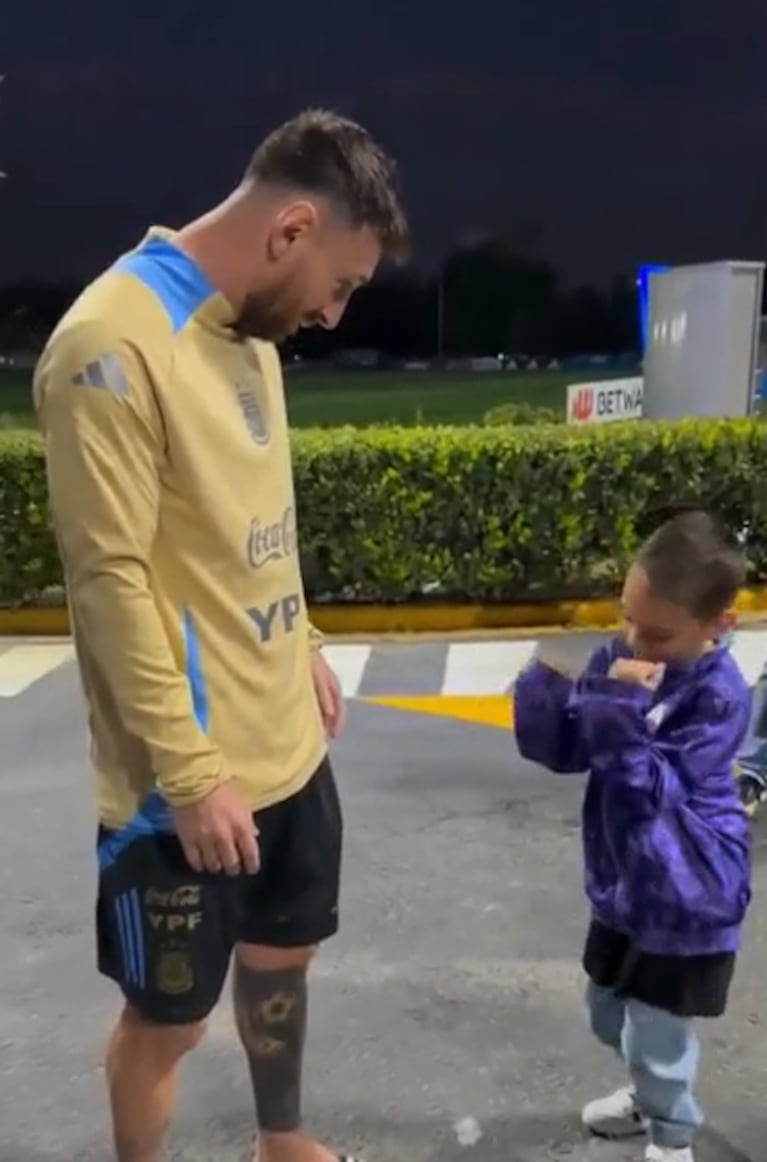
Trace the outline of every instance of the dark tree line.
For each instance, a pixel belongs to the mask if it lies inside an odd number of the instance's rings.
[[[291,345],[296,354],[321,357],[342,348],[375,349],[393,357],[463,356],[521,352],[553,357],[596,352],[608,354],[639,350],[638,307],[634,280],[619,275],[608,290],[591,286],[565,287],[557,269],[545,260],[521,256],[490,240],[455,250],[435,275],[423,276],[414,268],[382,271],[370,286],[355,294],[339,330],[332,334],[315,331],[302,334]],[[81,288],[76,283],[50,284],[26,282],[0,287],[0,349],[37,347]]]
[[[299,353],[320,355],[341,347],[371,348],[399,357],[477,355],[521,352],[553,357],[596,352],[609,354],[640,350],[639,313],[634,279],[617,276],[608,290],[591,286],[565,287],[557,269],[545,260],[522,257],[487,241],[455,251],[436,274],[425,278],[412,268],[383,272],[369,287],[357,292],[336,335],[314,332],[300,337],[294,346]]]

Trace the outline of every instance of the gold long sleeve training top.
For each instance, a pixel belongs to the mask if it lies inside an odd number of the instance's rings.
[[[298,557],[294,496],[282,378],[278,355],[272,345],[238,339],[231,327],[233,310],[166,230],[153,229],[138,248],[124,256],[84,291],[50,337],[35,374],[35,402],[44,437],[54,522],[65,571],[75,645],[88,709],[99,817],[104,826],[136,834],[168,825],[168,806],[193,802],[232,776],[254,811],[290,796],[306,783],[326,752],[326,742],[311,678],[309,626]]]

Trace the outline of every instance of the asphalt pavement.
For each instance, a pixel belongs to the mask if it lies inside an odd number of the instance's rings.
[[[583,981],[579,961],[586,919],[579,858],[580,778],[558,778],[520,760],[508,731],[361,700],[378,695],[502,692],[500,654],[482,677],[467,678],[470,654],[447,683],[449,651],[444,644],[389,645],[358,654],[343,663],[350,700],[348,730],[333,752],[346,812],[346,851],[341,934],[320,954],[313,977],[305,1104],[308,1124],[339,1150],[362,1153],[369,1162],[527,1162],[546,1159],[599,1162],[641,1159],[641,1144],[622,1146],[585,1139],[578,1122],[581,1104],[623,1080],[617,1063],[589,1037],[582,1010]],[[95,971],[92,926],[95,862],[84,717],[76,674],[68,654],[27,657],[37,643],[4,643],[2,650],[22,650],[5,668],[0,653],[0,932],[0,1162],[105,1162],[110,1159],[101,1067],[102,1046],[118,998]],[[767,1078],[767,999],[762,989],[767,947],[767,814],[756,830],[755,896],[729,1014],[705,1025],[701,1094],[709,1121],[697,1153],[698,1162],[764,1162],[767,1122],[762,1086]],[[221,1004],[204,1043],[186,1066],[168,1157],[189,1162],[245,1162],[253,1123],[247,1078],[227,1004]],[[594,639],[563,635],[555,644],[571,657],[587,653]]]

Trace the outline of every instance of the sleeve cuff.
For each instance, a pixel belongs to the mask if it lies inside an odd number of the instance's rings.
[[[533,675],[543,688],[554,693],[566,696],[573,687],[573,677],[554,662],[542,657],[535,657],[525,671]]]
[[[160,784],[161,793],[169,805],[174,808],[179,808],[192,805],[203,800],[218,787],[229,781],[229,776],[220,771],[208,775],[185,779],[184,781],[175,781],[169,786]]]

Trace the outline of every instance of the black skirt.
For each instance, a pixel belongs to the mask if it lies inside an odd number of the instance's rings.
[[[685,957],[652,954],[636,950],[627,936],[610,929],[596,921],[592,921],[587,937],[583,957],[583,968],[594,984],[683,1018],[722,1016],[725,1010],[736,959],[734,952]]]

